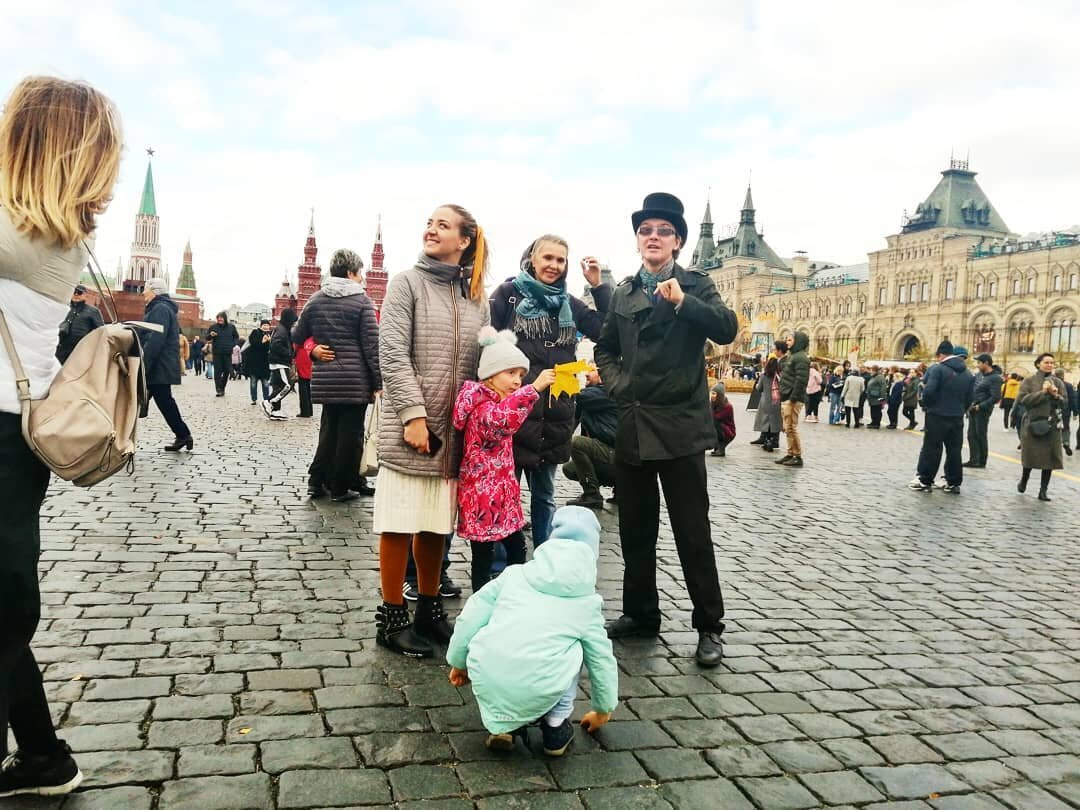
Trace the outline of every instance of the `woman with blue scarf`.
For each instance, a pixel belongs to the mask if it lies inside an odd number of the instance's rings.
[[[595,341],[599,336],[612,294],[611,286],[601,283],[599,262],[592,258],[583,259],[584,274],[596,306],[595,311],[566,291],[568,243],[559,236],[545,235],[534,241],[522,255],[520,274],[497,287],[490,299],[492,325],[498,330],[511,329],[518,338],[518,346],[530,360],[530,371],[523,382],[527,385],[543,369],[575,361],[579,334]],[[544,395],[536,403],[526,422],[513,438],[516,467],[525,474],[530,492],[532,532],[535,547],[547,540],[555,510],[554,479],[559,465],[569,460],[571,439],[575,426],[575,404],[572,398],[563,396],[555,401]]]

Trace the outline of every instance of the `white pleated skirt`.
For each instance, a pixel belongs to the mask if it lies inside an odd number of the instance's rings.
[[[450,534],[456,528],[458,479],[446,480],[439,476],[425,476],[411,475],[381,466],[377,475],[373,522],[373,530],[375,534],[390,533],[413,534],[423,532]]]

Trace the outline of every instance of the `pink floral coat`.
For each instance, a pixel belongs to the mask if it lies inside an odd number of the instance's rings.
[[[512,443],[513,435],[524,423],[539,395],[531,385],[524,386],[501,401],[496,393],[478,381],[466,381],[455,402],[453,414],[453,427],[464,431],[464,455],[459,473],[458,494],[459,511],[458,536],[473,542],[491,542],[500,540],[521,529],[526,524],[520,502],[520,488],[515,472]]]

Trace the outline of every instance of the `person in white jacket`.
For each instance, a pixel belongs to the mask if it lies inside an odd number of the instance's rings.
[[[852,415],[854,412],[855,428],[861,428],[861,410],[859,410],[859,404],[865,389],[865,380],[856,369],[852,369],[847,373],[841,393],[845,415],[845,427],[851,428]]]
[[[45,77],[29,77],[16,86],[0,115],[0,306],[29,379],[32,399],[44,399],[60,366],[56,358],[57,326],[67,315],[68,304],[88,257],[88,245],[98,217],[108,205],[118,174],[122,141],[118,111],[109,99],[89,85]],[[21,794],[63,795],[77,788],[83,777],[67,746],[54,731],[40,671],[30,647],[41,613],[37,566],[40,550],[39,513],[49,482],[49,470],[32,452],[22,436],[19,399],[11,359],[0,343],[0,488],[6,496],[4,519],[0,526],[0,761],[0,799]],[[8,757],[8,727],[18,742],[18,749]]]

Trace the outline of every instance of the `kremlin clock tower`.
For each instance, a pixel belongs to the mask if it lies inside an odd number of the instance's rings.
[[[378,223],[374,247],[371,256],[371,266],[366,275],[366,292],[374,304],[377,312],[381,312],[381,308],[386,292],[388,280],[388,275],[384,268],[384,254],[381,230],[381,216]]]

